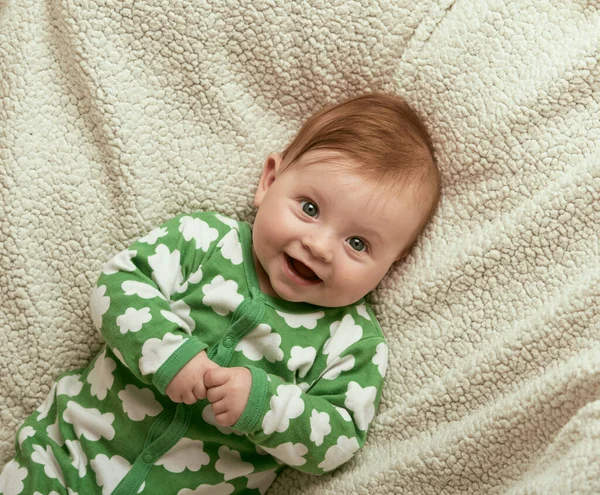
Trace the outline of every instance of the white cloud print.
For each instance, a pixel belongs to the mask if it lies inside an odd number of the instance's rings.
[[[318,320],[324,317],[325,313],[322,311],[306,314],[299,314],[287,313],[280,311],[276,311],[277,314],[283,318],[286,322],[286,324],[292,328],[304,327],[308,329],[313,329],[316,327]]]
[[[91,294],[90,303],[91,314],[94,327],[98,330],[102,327],[102,317],[106,312],[110,305],[110,298],[105,295],[107,287],[102,285],[93,289]]]
[[[185,240],[189,242],[193,238],[196,244],[196,248],[206,252],[209,248],[211,243],[218,238],[218,230],[210,227],[206,222],[198,218],[194,218],[187,216],[180,218],[180,224],[179,229]]]
[[[377,366],[380,374],[383,378],[385,375],[387,370],[388,358],[388,348],[385,343],[381,343],[377,346],[375,355],[372,359],[372,362]]]
[[[345,436],[340,436],[337,441],[337,444],[328,449],[325,455],[325,460],[321,462],[318,466],[327,472],[336,468],[351,459],[355,452],[359,450],[359,445],[357,439],[353,437],[349,438]]]
[[[146,283],[139,282],[135,281],[125,281],[121,286],[122,289],[127,296],[136,295],[143,299],[152,299],[157,297],[161,299],[166,300],[162,293],[155,287]]]
[[[310,421],[311,429],[310,440],[314,442],[316,446],[322,445],[325,436],[327,436],[332,431],[330,423],[330,417],[327,413],[323,412],[319,412],[315,409],[313,409],[311,414]]]
[[[66,440],[66,445],[68,449],[72,460],[72,464],[77,470],[80,478],[84,477],[87,471],[87,457],[82,447],[80,442],[77,440]]]
[[[303,413],[305,406],[303,399],[301,397],[302,391],[298,386],[290,384],[291,385],[281,385],[277,387],[277,395],[272,397],[270,401],[270,409],[263,418],[262,427],[264,433],[268,435],[276,431],[281,433],[286,431],[289,427],[290,420],[298,417]]]
[[[162,405],[156,400],[152,391],[147,388],[139,388],[135,385],[129,384],[117,394],[121,401],[123,409],[130,419],[134,421],[142,421],[146,416],[153,417],[161,413],[163,409]]]
[[[299,346],[294,346],[291,350],[291,358],[288,362],[287,366],[290,371],[294,371],[298,370],[298,375],[300,378],[304,378],[314,363],[316,356],[316,349],[312,347],[303,348]]]
[[[111,494],[119,483],[131,469],[131,465],[127,460],[120,456],[116,455],[110,458],[104,454],[100,454],[90,461],[90,465],[95,473],[96,482],[102,489],[102,495],[107,495]],[[139,494],[145,487],[144,482],[138,491]]]
[[[111,275],[116,273],[120,271],[132,272],[136,270],[136,267],[131,260],[133,258],[137,255],[137,251],[125,249],[118,254],[110,260],[103,266],[102,271],[105,275]]]
[[[174,334],[169,332],[164,335],[162,339],[156,338],[149,339],[142,345],[142,356],[139,361],[139,369],[143,375],[154,374],[171,355],[178,348],[188,339],[184,339],[183,336]]]
[[[125,334],[128,332],[138,332],[144,324],[149,322],[152,318],[149,307],[145,307],[138,310],[134,308],[128,308],[123,315],[117,316],[116,322],[119,327],[121,334]]]
[[[140,242],[146,243],[150,245],[154,245],[158,239],[167,235],[169,231],[163,227],[159,227],[154,229],[145,236],[139,239],[139,243]]]
[[[354,420],[357,427],[361,430],[366,431],[375,414],[375,403],[377,392],[377,388],[373,386],[362,387],[356,382],[350,382],[346,394],[346,399],[344,404],[348,410],[353,411]]]
[[[79,374],[70,375],[64,376],[57,382],[57,395],[66,395],[72,397],[78,395],[83,387],[83,383],[79,380],[80,376]]]
[[[6,464],[2,472],[2,476],[0,476],[0,493],[7,495],[18,495],[22,494],[24,487],[23,480],[27,477],[28,473],[27,469],[19,465],[16,461],[12,460]]]
[[[90,392],[92,396],[95,396],[102,400],[106,398],[107,392],[112,386],[114,381],[113,372],[116,368],[116,364],[114,360],[106,357],[106,348],[104,348],[103,352],[98,356],[94,364],[94,368],[88,373],[87,381],[91,386]]]
[[[49,444],[45,449],[39,445],[33,445],[34,452],[32,453],[31,458],[33,461],[44,466],[44,472],[48,478],[57,479],[64,488],[65,484],[64,474]]]
[[[168,471],[174,473],[180,473],[187,469],[190,471],[197,472],[205,465],[209,464],[210,460],[209,456],[204,452],[204,445],[203,441],[190,439],[184,437],[179,440],[175,446],[174,446],[158,460],[156,461],[156,465],[162,465]]]
[[[323,353],[328,355],[327,362],[328,365],[332,364],[343,352],[355,343],[359,341],[362,336],[362,327],[356,325],[352,315],[346,314],[341,321],[336,321],[330,325],[330,333],[331,337],[325,342]]]
[[[75,432],[78,438],[82,436],[91,441],[96,441],[103,437],[109,440],[113,440],[116,430],[112,427],[115,417],[113,413],[106,413],[102,414],[98,409],[92,408],[85,408],[73,401],[69,401],[63,413],[63,419],[68,423],[72,424]]]
[[[245,357],[253,361],[259,361],[263,358],[272,363],[283,360],[283,352],[280,347],[281,341],[281,336],[276,333],[272,333],[272,328],[267,324],[259,324],[256,328],[242,338],[235,348],[235,350],[243,353]]]
[[[167,246],[161,244],[156,247],[155,254],[148,257],[148,263],[152,269],[152,278],[167,301],[172,294],[176,292],[181,286],[183,282],[183,277],[180,262],[181,256],[179,250],[173,250],[172,254]]]
[[[205,305],[210,307],[219,315],[224,316],[234,311],[244,299],[242,295],[237,292],[238,286],[236,282],[232,280],[226,280],[219,274],[208,284],[201,288],[205,295],[202,301]]]
[[[203,484],[199,486],[194,490],[186,488],[179,491],[176,495],[231,495],[235,490],[234,486],[229,483],[224,482],[216,485]]]
[[[304,444],[300,443],[292,444],[291,441],[278,446],[277,448],[267,448],[263,447],[264,450],[280,461],[290,466],[301,466],[305,464],[306,460],[303,456],[308,453],[308,449]]]
[[[325,371],[322,375],[324,379],[330,380],[334,380],[338,378],[340,374],[344,371],[348,371],[354,368],[355,360],[354,356],[350,355],[345,355],[347,356],[337,358],[328,365]]]
[[[234,265],[238,265],[243,262],[242,247],[238,237],[238,234],[236,230],[232,230],[227,234],[225,235],[217,245],[221,250],[221,253],[224,258],[230,261]]]
[[[215,465],[215,469],[224,475],[225,482],[252,473],[254,470],[254,465],[251,463],[243,461],[239,452],[226,446],[221,446],[218,451],[219,459]]]
[[[161,310],[161,315],[166,319],[176,324],[190,336],[195,327],[195,322],[191,317],[191,308],[181,299],[170,304],[171,311]]]

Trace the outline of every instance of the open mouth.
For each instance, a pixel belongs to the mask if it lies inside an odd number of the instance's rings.
[[[308,283],[316,283],[322,280],[317,276],[315,272],[306,265],[298,260],[295,259],[286,254],[285,253],[286,263],[291,273],[298,279],[303,282]]]

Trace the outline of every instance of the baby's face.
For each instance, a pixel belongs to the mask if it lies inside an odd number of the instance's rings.
[[[356,166],[340,155],[328,151],[314,150],[301,156],[298,163],[282,171],[280,155],[274,154],[267,159],[255,201],[258,210],[253,229],[253,250],[261,288],[266,293],[292,302],[305,302],[328,307],[340,307],[354,303],[374,289],[414,236],[423,214],[410,191],[398,193],[381,187],[356,172]]]

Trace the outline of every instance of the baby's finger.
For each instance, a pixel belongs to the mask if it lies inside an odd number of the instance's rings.
[[[215,415],[221,414],[227,411],[228,411],[228,406],[225,400],[219,400],[219,401],[212,403],[211,406]]]
[[[195,403],[199,399],[197,399],[192,391],[187,391],[182,394],[182,398],[184,403],[190,405]]]
[[[221,387],[215,387],[209,388],[206,394],[207,399],[212,403],[219,401],[225,397],[226,393],[225,387],[219,386]]]
[[[204,400],[207,396],[207,391],[205,386],[204,385],[203,381],[197,381],[195,385],[194,384],[193,392],[194,396],[199,400]]]
[[[231,372],[229,368],[217,367],[219,368],[213,368],[207,371],[204,376],[204,383],[205,387],[209,389],[213,387],[217,387],[222,385],[226,383],[230,378]]]

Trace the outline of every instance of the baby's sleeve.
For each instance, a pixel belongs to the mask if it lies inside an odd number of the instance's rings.
[[[91,308],[93,324],[101,333],[112,351],[141,382],[154,385],[163,395],[171,380],[188,361],[208,346],[201,339],[202,333],[190,316],[190,309],[183,299],[184,294],[202,281],[202,262],[209,256],[223,234],[230,229],[225,223],[218,221],[214,213],[197,213],[192,215],[181,215],[168,221],[131,245],[105,264],[91,297]]]
[[[245,433],[249,439],[283,463],[302,471],[314,474],[322,474],[336,468],[350,459],[364,445],[369,427],[373,420],[380,401],[387,361],[387,345],[382,337],[370,337],[351,346],[342,354],[329,361],[320,378],[305,391],[307,387],[285,382],[282,378],[258,368],[250,367],[253,383],[247,407],[233,428]]]

